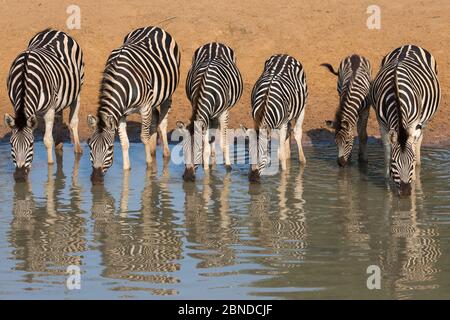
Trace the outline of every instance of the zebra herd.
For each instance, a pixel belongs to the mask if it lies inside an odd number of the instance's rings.
[[[404,45],[385,56],[377,76],[372,81],[370,62],[362,56],[353,55],[343,59],[337,72],[330,64],[321,64],[338,77],[337,85],[339,102],[334,121],[326,121],[327,126],[335,130],[335,140],[338,147],[338,164],[343,167],[350,161],[356,127],[359,140],[359,161],[367,162],[367,123],[371,104],[374,108],[381,130],[385,156],[386,178],[391,177],[400,195],[410,195],[411,183],[415,178],[415,167],[420,164],[420,150],[424,129],[438,108],[440,97],[440,90],[435,59],[427,50],[413,45]],[[93,183],[101,183],[105,173],[113,162],[115,133],[119,135],[123,156],[123,170],[130,170],[129,142],[126,130],[126,117],[137,112],[142,117],[141,139],[145,147],[147,165],[151,165],[156,152],[157,134],[161,136],[164,158],[170,156],[167,138],[167,123],[173,95],[180,78],[180,53],[177,43],[167,32],[157,27],[145,27],[133,31],[126,36],[122,46],[112,51],[107,61],[100,87],[99,104],[96,116],[88,115],[88,124],[93,133],[88,141],[93,171],[91,177]],[[84,77],[83,53],[76,41],[62,31],[47,29],[32,38],[26,50],[18,55],[11,66],[7,83],[9,96],[15,111],[14,117],[5,113],[5,123],[11,130],[12,158],[16,169],[13,177],[18,181],[27,179],[33,157],[33,131],[37,125],[38,117],[43,117],[45,124],[44,144],[47,150],[49,164],[53,162],[53,144],[52,129],[56,118],[60,119],[65,108],[70,107],[70,131],[76,154],[82,152],[78,135],[78,114],[80,103],[80,92]],[[214,42],[196,49],[186,83],[186,94],[192,106],[191,123],[177,122],[177,126],[186,133],[183,143],[185,162],[184,180],[194,180],[197,167],[202,163],[205,171],[209,170],[209,161],[215,159],[215,137],[210,136],[210,128],[220,128],[220,145],[224,155],[226,168],[231,169],[230,152],[227,135],[229,111],[239,100],[243,91],[243,81],[237,65],[234,51],[226,45]],[[249,145],[250,158],[255,159],[250,166],[249,177],[250,182],[259,181],[261,173],[269,164],[269,138],[274,130],[279,132],[278,156],[283,170],[290,155],[290,137],[292,132],[297,143],[300,163],[306,163],[301,143],[303,122],[308,94],[305,71],[301,63],[291,56],[278,54],[269,58],[265,63],[263,72],[253,87],[251,101],[254,129],[242,128],[256,142]],[[61,143],[58,138],[54,145],[60,149]]]

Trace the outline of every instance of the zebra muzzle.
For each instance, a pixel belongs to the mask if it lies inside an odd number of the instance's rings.
[[[104,181],[104,174],[102,169],[100,168],[93,168],[93,170],[91,176],[91,182],[94,184],[102,184]]]
[[[195,181],[195,171],[194,167],[190,167],[186,166],[184,171],[183,176],[184,181],[188,182],[191,181],[191,182]]]
[[[343,157],[338,157],[338,158],[337,162],[340,167],[345,167],[347,164],[347,160]]]
[[[25,182],[28,177],[29,169],[25,167],[16,167],[16,169],[13,176],[16,182]]]
[[[408,183],[400,182],[399,189],[399,195],[402,196],[410,196],[412,191],[412,188],[411,183]]]
[[[260,174],[258,169],[251,169],[248,176],[251,183],[259,183],[260,181]]]

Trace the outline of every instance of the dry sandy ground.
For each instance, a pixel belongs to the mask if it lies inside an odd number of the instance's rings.
[[[175,94],[173,107],[168,123],[172,129],[176,121],[189,119],[191,108],[184,94],[184,83],[194,50],[206,42],[215,41],[223,42],[235,49],[245,84],[245,91],[241,100],[231,112],[231,125],[235,127],[242,123],[252,126],[250,111],[250,93],[253,85],[262,70],[264,61],[274,53],[288,53],[299,59],[305,67],[310,94],[304,124],[305,140],[331,137],[324,130],[324,120],[332,118],[337,105],[336,78],[320,67],[319,63],[328,62],[336,66],[343,57],[353,53],[365,55],[372,63],[375,75],[382,57],[391,50],[403,44],[414,43],[428,49],[437,58],[443,94],[440,109],[426,132],[425,143],[449,144],[449,115],[450,65],[448,54],[450,47],[450,0],[422,1],[400,0],[353,1],[343,0],[293,0],[289,1],[241,0],[190,1],[134,0],[129,1],[117,0],[24,1],[0,0],[0,28],[1,32],[0,63],[0,113],[11,112],[12,108],[6,93],[6,80],[10,64],[18,53],[25,48],[30,38],[37,32],[47,27],[57,28],[67,32],[78,40],[84,51],[86,64],[86,81],[82,92],[81,119],[81,134],[85,139],[89,134],[85,120],[88,113],[95,113],[99,83],[105,62],[111,50],[121,45],[124,36],[134,28],[151,25],[160,25],[173,35],[181,48],[182,55],[181,82]],[[66,30],[66,9],[71,3],[81,7],[81,30]],[[375,4],[381,7],[381,30],[369,30],[366,25],[367,6]],[[369,128],[370,135],[379,136],[377,123],[372,110]],[[1,125],[0,138],[9,131]],[[162,23],[158,22],[174,17]]]

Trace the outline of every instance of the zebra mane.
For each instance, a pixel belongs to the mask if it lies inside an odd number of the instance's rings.
[[[341,124],[343,119],[344,107],[345,103],[349,97],[351,91],[354,84],[355,79],[359,70],[361,66],[361,56],[354,54],[346,58],[350,63],[350,76],[348,80],[348,84],[342,94],[335,116],[335,130],[338,131],[341,129]]]
[[[27,123],[27,119],[25,111],[25,107],[26,87],[26,82],[27,64],[29,53],[29,51],[25,51],[24,54],[24,58],[22,70],[21,75],[21,90],[20,103],[15,111],[15,126],[19,129],[26,127]]]
[[[109,57],[104,70],[102,76],[100,83],[99,96],[99,108],[97,109],[98,127],[102,129],[106,126],[101,116],[103,101],[109,98],[108,94],[105,92],[109,91],[108,86],[111,86],[111,82],[110,80],[113,76],[114,73],[117,67],[117,60],[120,56],[124,48],[123,45],[117,53],[111,53],[112,57]]]
[[[403,114],[401,106],[401,101],[399,95],[398,83],[397,70],[398,67],[395,68],[394,77],[394,84],[395,82],[394,94],[396,102],[397,113],[398,127],[398,141],[402,150],[404,151],[406,147],[406,143],[408,139],[408,133],[406,129],[403,124]]]

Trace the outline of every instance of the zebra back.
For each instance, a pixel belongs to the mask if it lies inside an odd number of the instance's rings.
[[[257,81],[253,89],[251,97],[252,105],[252,113],[257,129],[263,124],[269,128],[275,129],[288,122],[293,119],[297,119],[303,110],[305,106],[308,94],[305,73],[303,67],[299,61],[292,57],[287,55],[274,55],[266,61],[263,73]]]
[[[120,118],[127,115],[138,111],[143,107],[148,107],[152,110],[168,99],[174,93],[179,81],[180,53],[177,43],[170,34],[158,27],[143,27],[130,32],[125,38],[122,46],[112,51],[107,61],[100,88],[98,115],[100,128],[105,126],[102,115],[111,115],[117,124]]]
[[[237,67],[234,52],[231,48],[221,43],[214,42],[206,44],[196,50],[193,58],[192,65],[188,73],[186,83],[186,94],[192,105],[193,109],[191,122],[201,120],[208,125],[210,120],[219,117],[222,113],[235,105],[242,95],[243,87],[242,77]]]
[[[440,100],[440,87],[437,75],[437,65],[433,56],[426,50],[417,46],[411,45],[407,45],[396,49],[383,58],[381,68],[373,84],[371,93],[379,122],[388,130],[393,129],[400,133],[401,143],[407,138],[407,134],[402,132],[407,131],[410,126],[416,123],[422,128],[434,114],[438,107]]]
[[[50,29],[46,29],[33,37],[30,41],[27,49],[18,55],[11,66],[7,82],[8,93],[16,113],[16,125],[24,127],[29,116],[44,113],[52,107],[57,113],[71,104],[78,96],[84,81],[84,63],[82,50],[76,41],[65,33],[61,31]]]
[[[352,127],[356,125],[358,119],[358,115],[370,105],[370,101],[369,96],[371,80],[371,64],[365,57],[354,54],[343,59],[340,64],[338,74],[338,80],[337,89],[340,99],[339,106],[336,113],[336,119],[335,128],[339,130],[342,119],[348,120]]]

